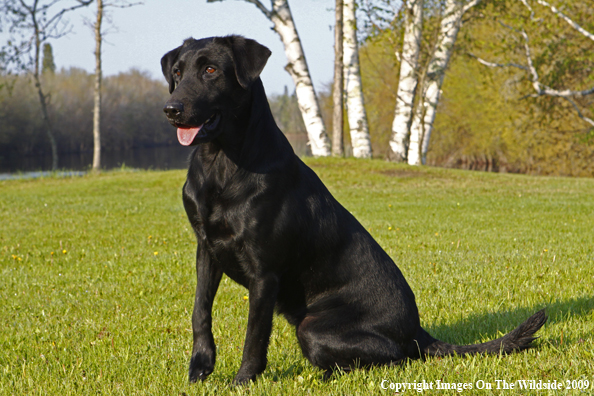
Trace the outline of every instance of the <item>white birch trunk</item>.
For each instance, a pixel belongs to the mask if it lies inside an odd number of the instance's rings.
[[[355,0],[345,0],[343,4],[343,39],[344,87],[346,94],[346,106],[353,152],[353,156],[357,158],[371,158],[372,152],[367,117],[364,105],[359,61],[355,9]]]
[[[329,156],[331,152],[331,144],[326,132],[318,101],[310,75],[303,50],[291,13],[287,0],[272,0],[272,11],[267,14],[274,25],[273,29],[278,33],[283,43],[288,62],[286,69],[292,77],[295,84],[298,103],[308,135],[312,156]]]
[[[405,28],[401,58],[399,82],[396,98],[395,113],[392,128],[392,135],[389,143],[390,147],[389,159],[399,162],[406,161],[409,139],[410,130],[412,121],[415,96],[418,83],[418,61],[421,47],[423,16],[423,0],[415,0],[406,3],[405,18]]]
[[[101,146],[100,137],[100,124],[101,102],[101,79],[102,81],[101,47],[102,41],[101,26],[103,15],[103,0],[97,0],[97,19],[94,27],[96,48],[95,51],[95,75],[94,98],[93,125],[93,136],[94,144],[92,170],[95,171],[100,171]]]
[[[343,113],[344,109],[343,78],[343,0],[335,0],[335,41],[334,48],[335,52],[334,67],[333,96],[333,122],[332,145],[332,155],[339,157],[344,157],[343,133],[344,125],[344,118]]]
[[[427,73],[423,83],[421,100],[414,115],[411,130],[408,154],[408,164],[413,165],[426,164],[426,156],[437,108],[441,93],[441,88],[446,71],[462,21],[463,14],[472,7],[480,2],[480,0],[474,0],[465,5],[460,0],[446,0],[445,10],[440,25],[440,31],[437,44],[428,67]]]

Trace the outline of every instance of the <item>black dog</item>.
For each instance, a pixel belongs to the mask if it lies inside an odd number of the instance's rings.
[[[241,366],[233,382],[240,384],[252,380],[265,369],[274,308],[294,326],[303,353],[312,364],[323,369],[328,376],[337,367],[344,369],[399,363],[409,358],[476,353],[505,353],[528,348],[534,339],[533,335],[547,320],[543,309],[506,336],[483,344],[458,346],[436,340],[421,328],[414,294],[396,265],[357,220],[335,200],[314,172],[295,155],[289,143],[275,123],[259,76],[270,54],[268,49],[254,41],[236,35],[187,41],[162,57],[161,64],[172,94],[164,109],[170,122],[177,127],[178,139],[182,145],[200,144],[193,153],[183,193],[184,206],[197,238],[197,284],[193,314],[193,348],[189,371],[189,381],[203,380],[214,370],[215,346],[211,329],[211,313],[213,300],[223,273],[249,290],[249,316]]]

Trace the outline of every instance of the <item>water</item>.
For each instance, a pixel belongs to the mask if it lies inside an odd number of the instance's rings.
[[[188,169],[188,159],[194,148],[175,145],[167,147],[155,147],[103,152],[101,160],[101,169],[106,170],[124,167],[139,169],[153,169],[157,170]],[[12,154],[4,156],[0,155],[0,180],[16,178],[24,178],[39,177],[51,173],[51,155],[37,156],[23,156]],[[65,154],[60,155],[58,167],[63,175],[70,175],[83,174],[91,169],[92,161],[92,151],[83,153]],[[298,156],[310,155],[306,134],[287,134],[287,138]]]
[[[142,169],[157,169],[161,170],[174,169],[186,169],[188,165],[188,158],[192,151],[193,147],[175,146],[163,147],[140,148],[102,153],[101,168],[105,170],[124,167]],[[12,155],[0,158],[0,179],[5,179],[17,177],[39,177],[51,171],[51,155],[39,156],[25,156]],[[77,174],[90,170],[92,163],[92,152],[63,154],[59,158],[59,169],[68,171],[62,173]]]

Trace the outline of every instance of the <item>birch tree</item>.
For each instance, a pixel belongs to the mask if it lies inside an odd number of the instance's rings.
[[[101,166],[101,111],[102,89],[102,63],[101,56],[103,37],[104,33],[102,29],[102,25],[105,14],[105,9],[108,7],[125,8],[141,4],[143,3],[130,3],[126,1],[119,1],[117,0],[105,2],[102,0],[96,0],[97,4],[96,20],[92,25],[95,41],[95,53],[94,97],[93,120],[93,154],[92,171],[99,171]]]
[[[346,105],[351,141],[353,152],[353,156],[357,158],[371,158],[372,154],[369,130],[362,89],[358,47],[356,17],[356,7],[355,0],[345,0],[343,10],[343,36],[344,88],[346,96]]]
[[[392,132],[389,144],[390,148],[388,156],[389,159],[397,162],[401,162],[407,159],[408,142],[413,113],[416,92],[419,79],[418,71],[419,65],[419,56],[421,49],[423,22],[423,0],[410,0],[404,6],[404,33],[402,51],[399,57],[400,61],[400,66],[399,81],[396,96],[396,102],[392,127]]]
[[[427,152],[441,92],[441,88],[447,67],[462,23],[462,19],[466,12],[478,4],[482,0],[472,0],[468,2],[457,0],[446,0],[443,15],[441,20],[438,38],[429,63],[425,77],[422,83],[419,104],[415,110],[410,131],[410,140],[407,157],[408,162],[411,166],[425,164]]]
[[[312,155],[317,156],[329,156],[331,152],[331,144],[326,132],[318,99],[313,86],[305,56],[292,16],[287,0],[271,0],[271,6],[269,10],[260,0],[243,0],[255,5],[273,24],[273,29],[280,37],[283,44],[288,63],[285,68],[294,81],[297,99],[307,132]],[[207,0],[207,2],[223,1],[221,0]]]
[[[13,64],[19,69],[23,69],[29,72],[32,76],[39,100],[41,111],[46,133],[50,144],[52,156],[52,170],[56,170],[58,166],[58,150],[49,115],[48,108],[50,95],[45,92],[40,72],[41,48],[44,43],[51,39],[57,39],[67,34],[70,30],[70,26],[64,18],[67,13],[89,5],[93,0],[54,0],[50,1],[36,0],[3,0],[0,4],[0,13],[3,23],[9,26],[9,31],[12,36],[8,45],[2,49],[6,61]],[[67,5],[63,8],[59,8],[58,5]],[[16,39],[14,35],[21,35]]]
[[[344,126],[343,110],[344,112],[343,77],[343,0],[335,0],[335,37],[334,44],[335,48],[333,94],[333,122],[332,145],[332,155],[340,157],[344,156],[343,132]]]
[[[102,34],[101,26],[102,24],[104,8],[103,7],[103,0],[97,0],[97,6],[96,21],[94,25],[95,43],[95,61],[94,96],[93,123],[93,155],[92,170],[96,172],[100,170],[101,162],[101,141],[100,126],[101,104],[101,93],[102,67],[101,56]]]
[[[526,97],[536,98],[544,96],[559,98],[564,100],[570,103],[578,117],[588,124],[590,128],[594,127],[594,120],[585,115],[585,110],[578,104],[577,99],[586,97],[594,94],[594,86],[584,89],[553,88],[543,83],[537,66],[534,61],[534,51],[531,45],[531,41],[525,28],[519,27],[515,27],[500,20],[500,25],[514,34],[518,37],[525,61],[521,63],[510,62],[504,63],[499,63],[483,59],[473,54],[469,54],[477,59],[483,65],[494,68],[507,68],[512,67],[522,70],[528,74],[534,92],[525,96]],[[586,39],[594,42],[594,34],[589,31],[557,8],[544,0],[535,0],[535,2],[549,11]],[[536,17],[536,12],[528,0],[517,0],[529,10],[530,14],[530,21],[541,22]]]

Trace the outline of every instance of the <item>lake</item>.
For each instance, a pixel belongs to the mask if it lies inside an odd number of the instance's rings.
[[[176,146],[141,148],[103,152],[101,160],[101,168],[106,170],[124,167],[130,168],[163,170],[172,169],[188,169],[188,159],[194,148],[175,145]],[[17,177],[35,177],[42,172],[51,170],[51,155],[37,155],[23,156],[10,154],[5,156],[0,155],[0,180]],[[92,163],[92,152],[64,154],[59,156],[58,169],[65,171],[84,172],[90,170]],[[307,138],[306,134],[287,134],[288,139],[292,145],[297,155],[301,156],[308,155]]]
[[[106,152],[102,153],[101,168],[105,170],[123,167],[145,169],[185,169],[188,165],[188,158],[194,148],[179,146],[140,148]],[[51,155],[38,156],[26,156],[11,155],[0,158],[0,174],[24,174],[35,172],[51,170]],[[63,154],[59,156],[58,168],[62,170],[77,171],[89,171],[92,164],[92,151],[83,153]]]

